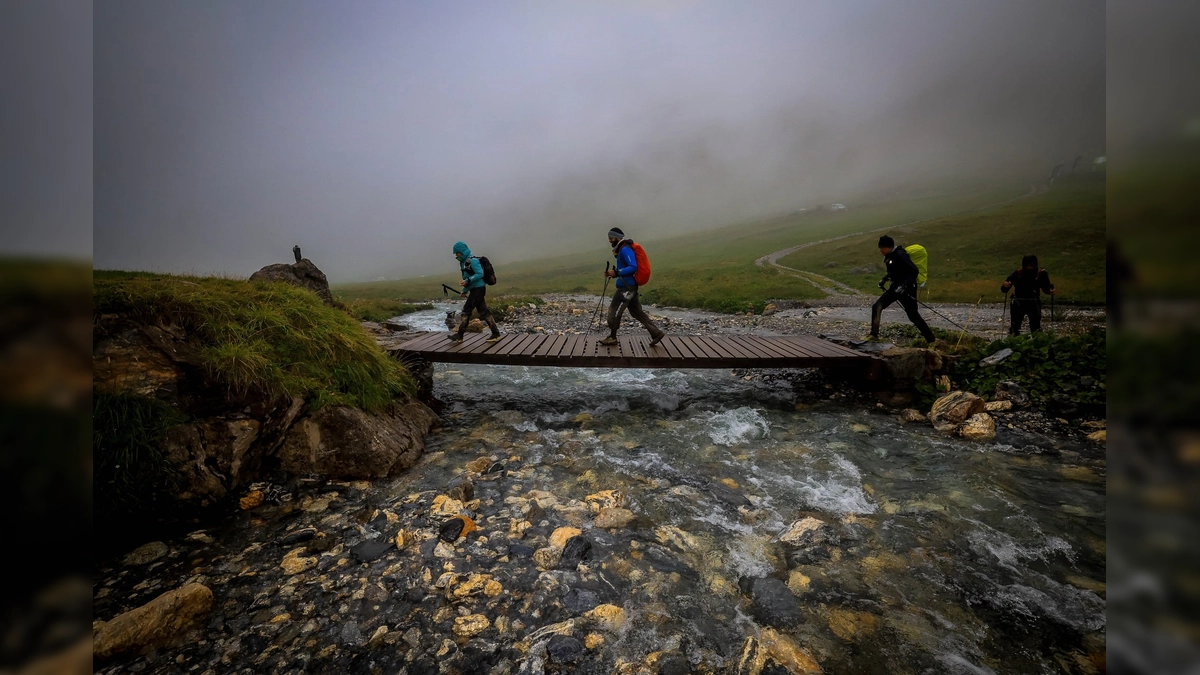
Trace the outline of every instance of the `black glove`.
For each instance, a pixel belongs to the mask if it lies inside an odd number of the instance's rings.
[[[878,284],[878,287],[882,290],[886,290],[885,285],[886,279],[881,279]]]

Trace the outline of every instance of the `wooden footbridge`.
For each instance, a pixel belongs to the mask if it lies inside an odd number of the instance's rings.
[[[486,342],[487,334],[470,334],[460,343],[449,340],[445,332],[420,334],[390,349],[393,354],[404,361],[419,359],[430,362],[536,366],[628,368],[793,368],[869,367],[875,358],[819,338],[802,336],[768,337],[751,335],[687,336],[668,335],[657,345],[651,347],[648,336],[628,335],[618,337],[620,345],[608,346],[599,344],[600,337],[538,333],[507,334],[495,343]]]

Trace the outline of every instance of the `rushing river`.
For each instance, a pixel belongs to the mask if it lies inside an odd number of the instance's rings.
[[[342,489],[327,509],[346,511],[341,522],[326,512],[296,511],[274,525],[242,515],[217,534],[203,566],[220,618],[209,623],[210,642],[151,658],[155,672],[353,671],[358,672],[689,672],[757,672],[744,652],[748,635],[803,654],[829,673],[1091,673],[1103,668],[1105,633],[1105,469],[1103,455],[1061,441],[1039,449],[962,441],[875,411],[826,403],[797,406],[789,383],[731,376],[731,372],[530,368],[441,364],[435,369],[435,394],[449,405],[421,463],[398,480]],[[394,511],[421,543],[360,565],[324,566],[325,582],[288,580],[273,572],[283,552],[257,543],[303,525],[315,525],[349,547],[368,539],[393,537],[383,519],[362,525],[362,507]],[[467,471],[472,463],[475,533],[433,555],[439,519],[428,516],[433,499]],[[579,565],[546,565],[534,554],[561,527],[577,527],[589,546]],[[478,573],[501,584],[498,596],[454,592]],[[633,514],[621,527],[596,528],[597,509],[618,506]],[[419,329],[443,329],[443,308],[402,318]],[[621,620],[610,625],[587,620],[596,604],[621,607]],[[780,543],[780,535],[806,517],[809,529],[794,546]],[[487,619],[483,632],[454,632],[478,615]],[[260,571],[253,582],[243,579],[247,566]]]

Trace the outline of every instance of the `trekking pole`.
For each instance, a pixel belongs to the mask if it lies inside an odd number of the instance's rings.
[[[1008,291],[1004,291],[1004,303],[1001,316],[1000,323],[1003,325],[1005,317],[1007,313],[1008,307]]]
[[[606,261],[605,274],[605,280],[601,296],[593,313],[589,321],[587,333],[586,331],[585,336],[586,337],[590,336],[590,332],[596,324],[603,301],[606,294],[609,281],[607,274],[610,268],[610,261]]]
[[[448,297],[448,292],[453,292],[461,297],[462,293],[461,289],[455,289],[445,284],[441,284],[443,289],[444,297]]]
[[[1056,316],[1055,305],[1055,294],[1051,292],[1051,322],[1057,322]]]
[[[982,294],[979,300],[969,316],[963,328],[959,338],[955,346],[955,350],[956,352],[966,332],[966,328],[970,323],[980,304],[984,296]]]
[[[951,319],[927,304],[918,300],[917,302],[922,306],[945,320],[956,327],[965,332],[967,329],[952,320]]]

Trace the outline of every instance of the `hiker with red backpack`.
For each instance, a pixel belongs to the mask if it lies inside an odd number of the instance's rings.
[[[459,294],[467,297],[462,312],[462,318],[455,331],[447,336],[451,341],[462,342],[471,319],[472,311],[477,312],[481,320],[485,321],[491,330],[491,336],[485,341],[493,343],[499,341],[501,335],[495,319],[485,301],[486,286],[495,284],[495,275],[486,257],[475,257],[464,242],[459,241],[452,246],[455,257],[459,263],[462,279],[459,285],[464,289]]]
[[[607,234],[616,262],[614,269],[605,271],[605,277],[616,278],[614,295],[609,308],[607,321],[610,332],[608,337],[600,341],[600,345],[613,346],[618,345],[617,334],[622,314],[626,310],[648,330],[652,338],[650,345],[657,345],[666,334],[654,324],[642,308],[638,296],[638,287],[648,282],[650,274],[650,267],[648,257],[640,245],[627,238],[620,228],[614,227]]]
[[[1000,287],[1002,292],[1006,294],[1012,289],[1014,294],[1011,303],[1011,320],[1009,332],[1010,337],[1018,335],[1025,317],[1029,316],[1030,332],[1037,332],[1041,330],[1041,293],[1055,296],[1055,289],[1045,269],[1038,268],[1038,258],[1031,254],[1023,257],[1020,268],[1009,275]]]

